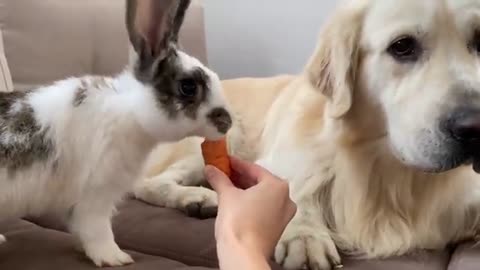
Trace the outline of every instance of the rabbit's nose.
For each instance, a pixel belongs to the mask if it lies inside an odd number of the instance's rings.
[[[226,109],[222,108],[213,108],[208,115],[208,117],[212,124],[216,127],[219,132],[224,134],[228,132],[232,125],[232,119],[229,112]]]

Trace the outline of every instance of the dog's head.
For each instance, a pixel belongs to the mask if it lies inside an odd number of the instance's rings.
[[[445,171],[470,162],[480,163],[480,0],[429,0],[425,1],[411,0],[352,0],[336,12],[322,32],[319,44],[306,69],[309,80],[328,97],[327,111],[331,117],[346,123],[356,140],[375,139],[386,140],[395,156],[406,165],[432,172]]]

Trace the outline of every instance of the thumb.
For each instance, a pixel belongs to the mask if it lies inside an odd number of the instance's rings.
[[[218,193],[221,193],[229,188],[235,187],[232,182],[223,172],[219,170],[215,167],[210,165],[207,165],[204,171],[206,179],[214,190]]]

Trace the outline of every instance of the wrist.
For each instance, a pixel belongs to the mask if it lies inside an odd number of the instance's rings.
[[[227,248],[238,249],[242,250],[242,251],[254,254],[258,254],[260,256],[266,257],[263,246],[259,242],[259,237],[255,237],[255,235],[251,234],[242,233],[240,234],[233,231],[224,232],[221,237],[217,240],[217,245],[223,246]]]
[[[220,267],[222,270],[243,269],[259,270],[270,269],[267,257],[264,253],[259,245],[258,245],[251,239],[240,237],[233,234],[223,235],[217,242],[217,251],[219,259]]]

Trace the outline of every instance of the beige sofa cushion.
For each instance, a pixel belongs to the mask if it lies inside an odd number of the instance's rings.
[[[5,50],[13,80],[14,88],[20,90],[28,89],[70,76],[77,76],[88,74],[110,75],[121,71],[128,62],[128,52],[129,46],[128,39],[124,25],[124,0],[80,0],[76,1],[60,0],[0,0],[0,25],[4,34]],[[188,15],[179,41],[184,44],[186,51],[200,58],[201,61],[206,61],[206,54],[203,25],[203,13],[202,6],[198,1],[194,1]]]
[[[9,92],[13,90],[12,81],[12,80],[9,68],[6,57],[4,51],[3,39],[2,35],[2,31],[0,29],[0,92]]]

